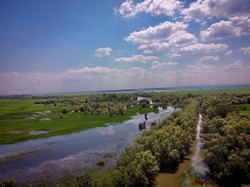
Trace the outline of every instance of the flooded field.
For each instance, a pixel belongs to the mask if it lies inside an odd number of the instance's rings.
[[[209,178],[206,174],[209,170],[200,155],[201,155],[201,150],[204,144],[200,136],[201,127],[202,121],[202,116],[203,115],[199,114],[199,119],[197,127],[197,133],[196,140],[197,142],[195,147],[195,151],[191,159],[191,169],[190,171],[185,173],[185,177],[186,177],[183,183],[182,182],[182,187],[197,187],[205,185],[206,186],[217,186],[213,180]]]
[[[178,186],[187,187],[202,186],[207,182],[206,186],[215,186],[214,182],[207,177],[205,173],[209,171],[203,160],[200,155],[201,149],[203,147],[203,143],[201,137],[200,138],[200,133],[202,121],[202,115],[199,115],[199,120],[197,125],[197,129],[196,140],[192,146],[190,151],[190,155],[187,156],[183,162],[179,166],[177,171],[173,173],[163,173],[159,174],[156,185],[158,187],[169,187],[167,186],[178,187]]]
[[[133,142],[142,132],[138,127],[138,124],[145,121],[145,114],[138,114],[131,119],[121,124],[110,124],[106,127],[100,127],[79,132],[67,135],[50,137],[45,139],[31,140],[19,143],[7,145],[0,145],[0,179],[9,178],[15,178],[17,183],[34,182],[46,178],[53,181],[57,180],[63,176],[82,173],[86,169],[96,165],[96,161],[102,159],[105,154],[111,153],[117,156],[124,151],[125,147],[130,146]],[[158,113],[149,113],[147,116],[148,120],[146,122],[146,129],[149,129],[152,122],[160,121],[173,112],[175,108],[169,107],[165,110],[161,109]],[[116,159],[114,158],[107,158],[108,164],[114,163]],[[44,132],[31,132],[34,133],[46,133]]]

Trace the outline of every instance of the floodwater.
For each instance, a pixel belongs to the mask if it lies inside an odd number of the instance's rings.
[[[193,144],[191,150],[190,149],[191,154],[186,157],[183,163],[180,164],[177,171],[174,173],[162,173],[158,175],[157,182],[155,186],[160,187],[180,187],[178,186],[185,187],[203,186],[207,182],[208,183],[212,181],[206,176],[206,172],[208,172],[209,171],[203,160],[200,155],[201,148],[203,147],[203,143],[201,137],[200,138],[200,133],[202,121],[202,116],[200,113],[199,118],[199,120],[197,126],[196,142]],[[205,186],[209,186],[208,184]],[[184,177],[184,182],[183,180]],[[200,182],[202,183],[197,183]]]
[[[202,116],[203,115],[199,114],[199,120],[197,126],[197,135],[196,137],[197,143],[196,145],[194,154],[191,159],[191,164],[192,168],[191,171],[186,173],[186,177],[183,183],[182,182],[182,187],[197,187],[206,185],[207,186],[217,186],[213,180],[209,178],[206,174],[209,170],[200,155],[201,150],[204,145],[204,144],[200,136],[200,133],[202,121]]]
[[[200,133],[202,121],[202,116],[203,115],[199,114],[199,121],[197,127],[197,134],[196,138],[197,140],[197,144],[195,150],[195,152],[192,158],[192,166],[195,171],[201,173],[205,174],[205,173],[209,171],[203,160],[200,155],[201,148],[204,146],[204,142],[203,144],[202,140],[200,136]]]
[[[99,127],[67,135],[50,137],[45,139],[31,140],[14,144],[6,145],[0,145],[0,163],[11,161],[11,163],[0,165],[0,180],[7,178],[15,178],[17,183],[25,183],[29,182],[34,183],[42,179],[47,179],[55,181],[66,175],[83,173],[83,171],[96,165],[96,160],[103,159],[103,154],[109,153],[113,153],[117,155],[121,154],[127,146],[131,145],[142,132],[138,127],[138,124],[145,121],[145,116],[142,114],[138,114],[131,119],[121,124],[116,124],[114,125],[110,124],[106,127]],[[161,109],[158,113],[148,113],[146,124],[146,128],[149,129],[152,122],[164,120],[162,119],[171,114],[175,109],[169,106],[166,110]],[[115,158],[109,158],[108,164],[112,164],[116,161]]]

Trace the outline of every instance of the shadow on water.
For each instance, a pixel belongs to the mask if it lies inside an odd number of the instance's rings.
[[[71,174],[77,174],[81,173],[88,168],[95,166],[97,160],[103,159],[103,155],[107,153],[113,153],[117,155],[121,154],[127,146],[131,145],[142,132],[139,129],[138,124],[144,122],[145,121],[145,124],[146,130],[150,128],[151,124],[162,120],[174,111],[174,108],[168,107],[166,110],[160,109],[158,113],[148,113],[146,122],[144,113],[131,117],[133,118],[121,124],[111,125],[107,125],[107,127],[99,127],[67,135],[51,137],[49,138],[35,140],[31,140],[15,144],[5,145],[0,145],[0,163],[6,163],[4,164],[0,164],[0,180],[7,178],[15,178],[17,183],[34,182],[43,178],[49,177],[50,180],[55,181],[63,176]],[[108,165],[113,163],[117,160],[114,158],[108,158]],[[8,162],[8,158],[14,158],[12,162]],[[20,160],[20,155],[22,155]]]

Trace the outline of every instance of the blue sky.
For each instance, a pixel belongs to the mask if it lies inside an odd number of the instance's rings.
[[[199,0],[195,1],[167,0],[76,0],[71,1],[61,0],[10,0],[1,0],[0,12],[0,94],[20,94],[80,91],[160,87],[220,84],[241,84],[250,83],[250,5],[249,0]]]

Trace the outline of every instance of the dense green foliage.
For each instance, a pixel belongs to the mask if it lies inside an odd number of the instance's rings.
[[[9,131],[19,131],[22,136],[14,141],[22,141],[26,139],[25,135],[30,139],[69,133],[90,128],[112,122],[119,122],[129,119],[129,116],[139,113],[146,113],[154,111],[159,106],[165,108],[168,106],[175,106],[182,109],[174,112],[164,120],[154,125],[150,130],[144,131],[140,137],[118,157],[117,162],[113,167],[104,172],[92,170],[73,179],[62,181],[56,185],[51,182],[45,182],[35,186],[47,187],[51,186],[62,187],[66,186],[85,187],[140,187],[153,185],[157,176],[159,171],[163,171],[172,172],[176,170],[179,164],[189,152],[191,144],[194,140],[196,132],[196,127],[198,120],[198,113],[203,114],[202,135],[205,145],[205,162],[211,171],[207,174],[218,184],[227,187],[239,186],[242,184],[250,184],[250,117],[249,112],[250,94],[245,91],[239,94],[235,90],[231,93],[218,91],[218,93],[214,92],[209,95],[199,95],[199,93],[150,93],[146,92],[142,93],[120,94],[100,94],[64,97],[63,98],[53,97],[19,100],[0,100],[1,108],[0,108],[1,134],[0,141],[7,140],[9,135],[19,137]],[[50,110],[51,114],[40,116],[32,120],[26,118],[37,112]],[[29,130],[45,130],[49,133],[40,135],[28,135]],[[148,101],[144,99],[139,102],[137,100],[137,96],[148,97],[152,98],[153,104],[153,108],[148,108],[150,105]],[[15,186],[14,181],[10,179],[5,179],[0,185],[11,186]],[[106,163],[105,158],[96,162],[99,169],[103,167]],[[39,121],[43,118],[49,118],[52,120],[44,121]],[[60,112],[64,113],[62,118],[60,118]],[[33,128],[39,124],[39,128]],[[111,157],[112,153],[106,156]],[[18,126],[13,125],[18,122]]]
[[[195,99],[188,99],[185,106],[182,111],[176,111],[170,116],[160,123],[152,128],[150,131],[145,131],[140,138],[138,138],[134,144],[126,149],[126,150],[118,159],[115,169],[110,172],[102,174],[98,173],[88,173],[77,178],[79,186],[86,186],[86,185],[95,187],[104,186],[115,187],[121,186],[126,187],[139,186],[137,187],[149,186],[153,184],[157,175],[159,170],[169,171],[175,170],[180,162],[181,162],[188,153],[191,144],[195,136],[196,131],[195,129],[198,119],[198,113],[197,109],[198,103]]]
[[[228,187],[231,186],[238,186],[242,184],[250,184],[250,117],[233,112],[233,108],[231,104],[214,97],[210,97],[205,99],[203,97],[201,108],[203,114],[206,119],[203,124],[203,131],[206,149],[205,161],[208,166],[210,170],[209,176],[214,179],[219,185]]]
[[[140,108],[137,102],[137,94],[97,94],[93,95],[87,95],[58,98],[48,98],[46,97],[38,99],[0,99],[0,144],[7,144],[19,142],[31,139],[35,139],[67,134],[84,130],[95,127],[105,126],[106,123],[120,123],[130,119],[130,116],[135,115],[138,113],[143,113],[154,112],[155,108]],[[45,131],[48,133],[38,134],[30,134],[29,131]]]
[[[173,92],[185,94],[189,94],[202,95],[209,95],[226,94],[230,95],[235,94],[240,95],[244,94],[248,94],[250,93],[250,89],[248,88],[241,88],[237,89],[233,88],[229,89],[230,88],[226,89],[214,89],[210,88],[212,89],[197,89],[183,90],[173,91]]]
[[[14,179],[10,179],[6,178],[5,181],[4,179],[2,183],[0,183],[0,187],[14,187],[15,183],[15,180]]]

